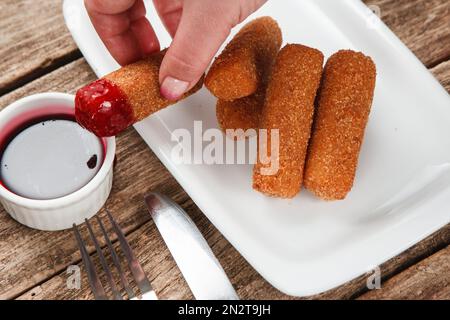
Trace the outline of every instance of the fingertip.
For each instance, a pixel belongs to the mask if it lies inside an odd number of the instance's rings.
[[[165,56],[161,65],[160,72],[161,93],[168,98],[173,97],[165,84],[166,78],[181,79],[186,83],[186,90],[191,89],[198,81],[202,76],[219,48],[227,37],[231,29],[229,14],[224,15],[226,6],[221,2],[221,6],[217,6],[211,1],[207,1],[206,8],[201,7],[198,2],[187,2],[183,8],[183,14],[175,36]],[[198,13],[200,12],[208,12],[208,19],[204,19],[204,15]]]

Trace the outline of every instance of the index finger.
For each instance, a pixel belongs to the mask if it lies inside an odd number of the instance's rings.
[[[90,18],[98,34],[110,53],[119,64],[124,65],[134,62],[160,49],[157,37],[152,27],[145,16],[146,10],[142,0],[130,0],[134,4],[123,12],[113,14],[109,14],[96,11],[91,5],[95,5],[95,0],[86,0],[87,7]],[[121,3],[130,2],[127,0],[122,0]],[[103,1],[107,3],[112,1]],[[115,9],[119,9],[116,5]],[[126,5],[121,8],[126,8]]]

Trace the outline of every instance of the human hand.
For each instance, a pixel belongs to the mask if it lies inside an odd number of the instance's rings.
[[[161,86],[161,94],[167,99],[176,100],[195,85],[205,71],[218,50],[229,34],[232,28],[241,22],[268,0],[153,0],[154,4],[159,16],[173,39],[172,43],[165,56],[160,69],[159,79]],[[160,49],[159,41],[150,23],[145,17],[146,11],[143,0],[85,0],[85,4],[91,20],[98,34],[109,51],[119,64],[124,65],[134,62]]]

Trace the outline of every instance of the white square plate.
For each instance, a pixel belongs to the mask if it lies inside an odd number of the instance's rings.
[[[345,201],[328,203],[321,201],[304,191],[292,201],[267,198],[251,189],[251,165],[176,165],[171,158],[171,151],[175,144],[171,139],[171,131],[180,128],[193,129],[193,121],[203,120],[203,129],[218,127],[215,117],[215,100],[205,89],[193,96],[148,118],[135,126],[146,142],[210,220],[262,276],[278,289],[288,294],[299,296],[316,294],[340,285],[368,271],[416,243],[448,223],[450,218],[450,99],[447,93],[420,62],[380,20],[359,0],[286,0],[270,1],[252,17],[270,15],[278,21],[282,29],[285,42],[305,44],[322,50],[327,57],[340,49],[349,48],[362,51],[373,57],[378,69],[377,89],[353,190]],[[64,11],[67,24],[80,49],[97,75],[102,76],[119,67],[105,49],[91,25],[81,0],[65,0]],[[160,38],[162,47],[169,45],[171,39],[158,19],[151,2],[147,0],[148,16]]]

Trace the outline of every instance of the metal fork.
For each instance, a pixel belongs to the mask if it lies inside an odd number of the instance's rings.
[[[106,213],[117,236],[120,246],[125,257],[132,275],[141,293],[139,298],[145,300],[157,300],[156,295],[150,283],[136,257],[128,243],[121,229],[108,210],[106,208]],[[86,248],[86,246],[76,225],[73,223],[73,230],[78,243],[84,265],[87,271],[88,279],[93,293],[96,300],[107,300],[109,299],[101,282],[97,271]],[[120,263],[116,250],[115,250],[103,224],[100,218],[96,215],[96,219],[99,225],[116,269],[117,269],[121,283],[126,292],[129,299],[137,299],[135,294],[128,281],[125,273]],[[85,219],[88,230],[95,247],[112,293],[115,300],[122,300],[123,297],[114,280],[111,269],[108,264],[98,241],[94,234],[93,230],[89,221]]]

